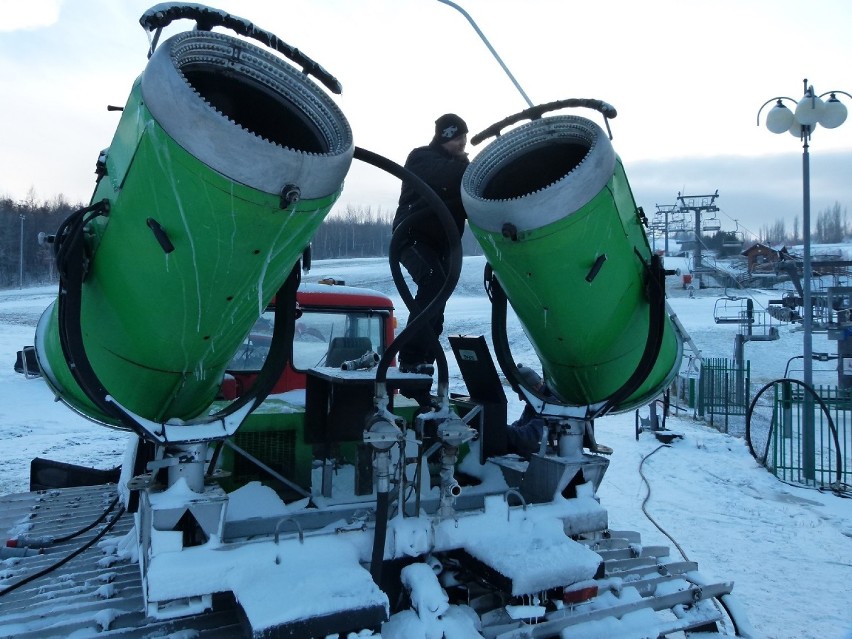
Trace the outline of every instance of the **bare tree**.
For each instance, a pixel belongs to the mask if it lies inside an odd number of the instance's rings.
[[[839,201],[832,206],[818,213],[816,221],[816,228],[814,234],[814,238],[817,242],[824,243],[841,243],[848,232],[846,208],[841,208]]]

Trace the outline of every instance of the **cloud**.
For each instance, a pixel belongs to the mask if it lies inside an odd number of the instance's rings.
[[[28,31],[51,26],[58,22],[62,0],[29,0],[25,2],[18,0],[0,0],[0,15],[2,19],[0,23],[0,32]]]
[[[638,161],[625,166],[636,201],[649,217],[657,211],[656,205],[676,205],[678,192],[684,195],[713,194],[718,190],[719,196],[715,203],[720,209],[719,217],[724,231],[745,231],[746,236],[755,239],[762,229],[782,220],[791,232],[797,219],[801,229],[803,213],[802,156],[793,149],[789,155],[757,156],[724,156]],[[843,151],[813,152],[810,163],[811,211],[812,229],[819,214],[838,203],[845,208],[852,202],[852,187],[845,176],[852,174],[852,153]]]

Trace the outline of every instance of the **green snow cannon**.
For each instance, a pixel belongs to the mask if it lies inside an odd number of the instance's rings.
[[[655,298],[650,292],[653,257],[625,172],[606,134],[594,123],[578,116],[555,116],[534,120],[494,139],[471,163],[463,178],[462,197],[472,230],[542,364],[546,383],[561,401],[572,406],[592,406],[608,402],[607,412],[622,412],[650,402],[664,390],[678,371],[682,353],[682,337],[667,312],[662,292]],[[649,331],[654,331],[658,339],[649,341]]]
[[[195,30],[177,34],[157,46],[131,91],[110,147],[102,154],[91,214],[80,232],[84,239],[86,269],[80,296],[82,340],[91,366],[112,400],[142,420],[177,423],[202,415],[215,399],[227,365],[261,312],[286,280],[341,191],[354,154],[351,130],[344,116],[324,90],[281,57],[239,38],[213,31]],[[35,341],[39,364],[54,392],[74,409],[96,421],[110,424],[116,420],[95,406],[70,371],[59,335],[56,301],[39,321]]]

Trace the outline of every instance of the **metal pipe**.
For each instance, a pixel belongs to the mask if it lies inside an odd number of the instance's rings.
[[[456,497],[461,493],[461,489],[454,476],[455,465],[458,457],[458,448],[454,446],[446,445],[442,449],[440,479],[441,488],[440,493],[440,505],[438,514],[441,519],[452,517],[455,513],[454,505]]]
[[[504,500],[508,506],[509,497],[513,495],[517,497],[520,501],[522,505],[522,510],[525,511],[527,510],[527,503],[524,497],[518,490],[509,488],[504,494]],[[510,518],[510,510],[507,510],[507,522]]]
[[[468,21],[490,51],[526,102],[529,107],[533,107],[534,105],[496,51],[479,28],[471,16],[462,8],[454,2],[447,0],[437,0],[459,11]]]
[[[285,517],[277,521],[274,531],[274,541],[277,546],[279,542],[280,529],[281,525],[287,522],[293,522],[298,530],[299,539],[300,543],[304,543],[304,535],[303,530],[299,522],[295,518],[291,517]]]
[[[280,473],[263,462],[236,444],[230,439],[223,439],[224,443],[230,448],[253,464],[270,474],[275,479],[283,483],[304,497],[311,498],[311,493],[303,488],[299,485],[285,477]]]

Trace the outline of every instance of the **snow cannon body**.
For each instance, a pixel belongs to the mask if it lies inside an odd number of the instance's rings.
[[[591,406],[614,399],[607,412],[622,412],[649,402],[663,390],[677,372],[682,352],[682,338],[667,313],[658,308],[655,321],[653,304],[664,305],[664,298],[653,299],[652,255],[624,169],[605,133],[594,123],[578,116],[555,116],[531,121],[495,139],[473,160],[463,179],[462,196],[472,230],[541,362],[548,388],[566,405]]]
[[[113,139],[99,160],[99,179],[91,201],[97,213],[82,228],[85,255],[80,314],[83,342],[92,367],[113,400],[130,412],[149,420],[187,419],[200,415],[214,400],[229,361],[264,308],[289,275],[342,189],[354,152],[351,130],[344,116],[320,87],[279,57],[244,40],[216,32],[195,30],[177,34],[158,46],[132,88]],[[56,301],[41,318],[35,338],[39,364],[54,392],[74,409],[97,421],[112,422],[85,394],[65,363]]]

